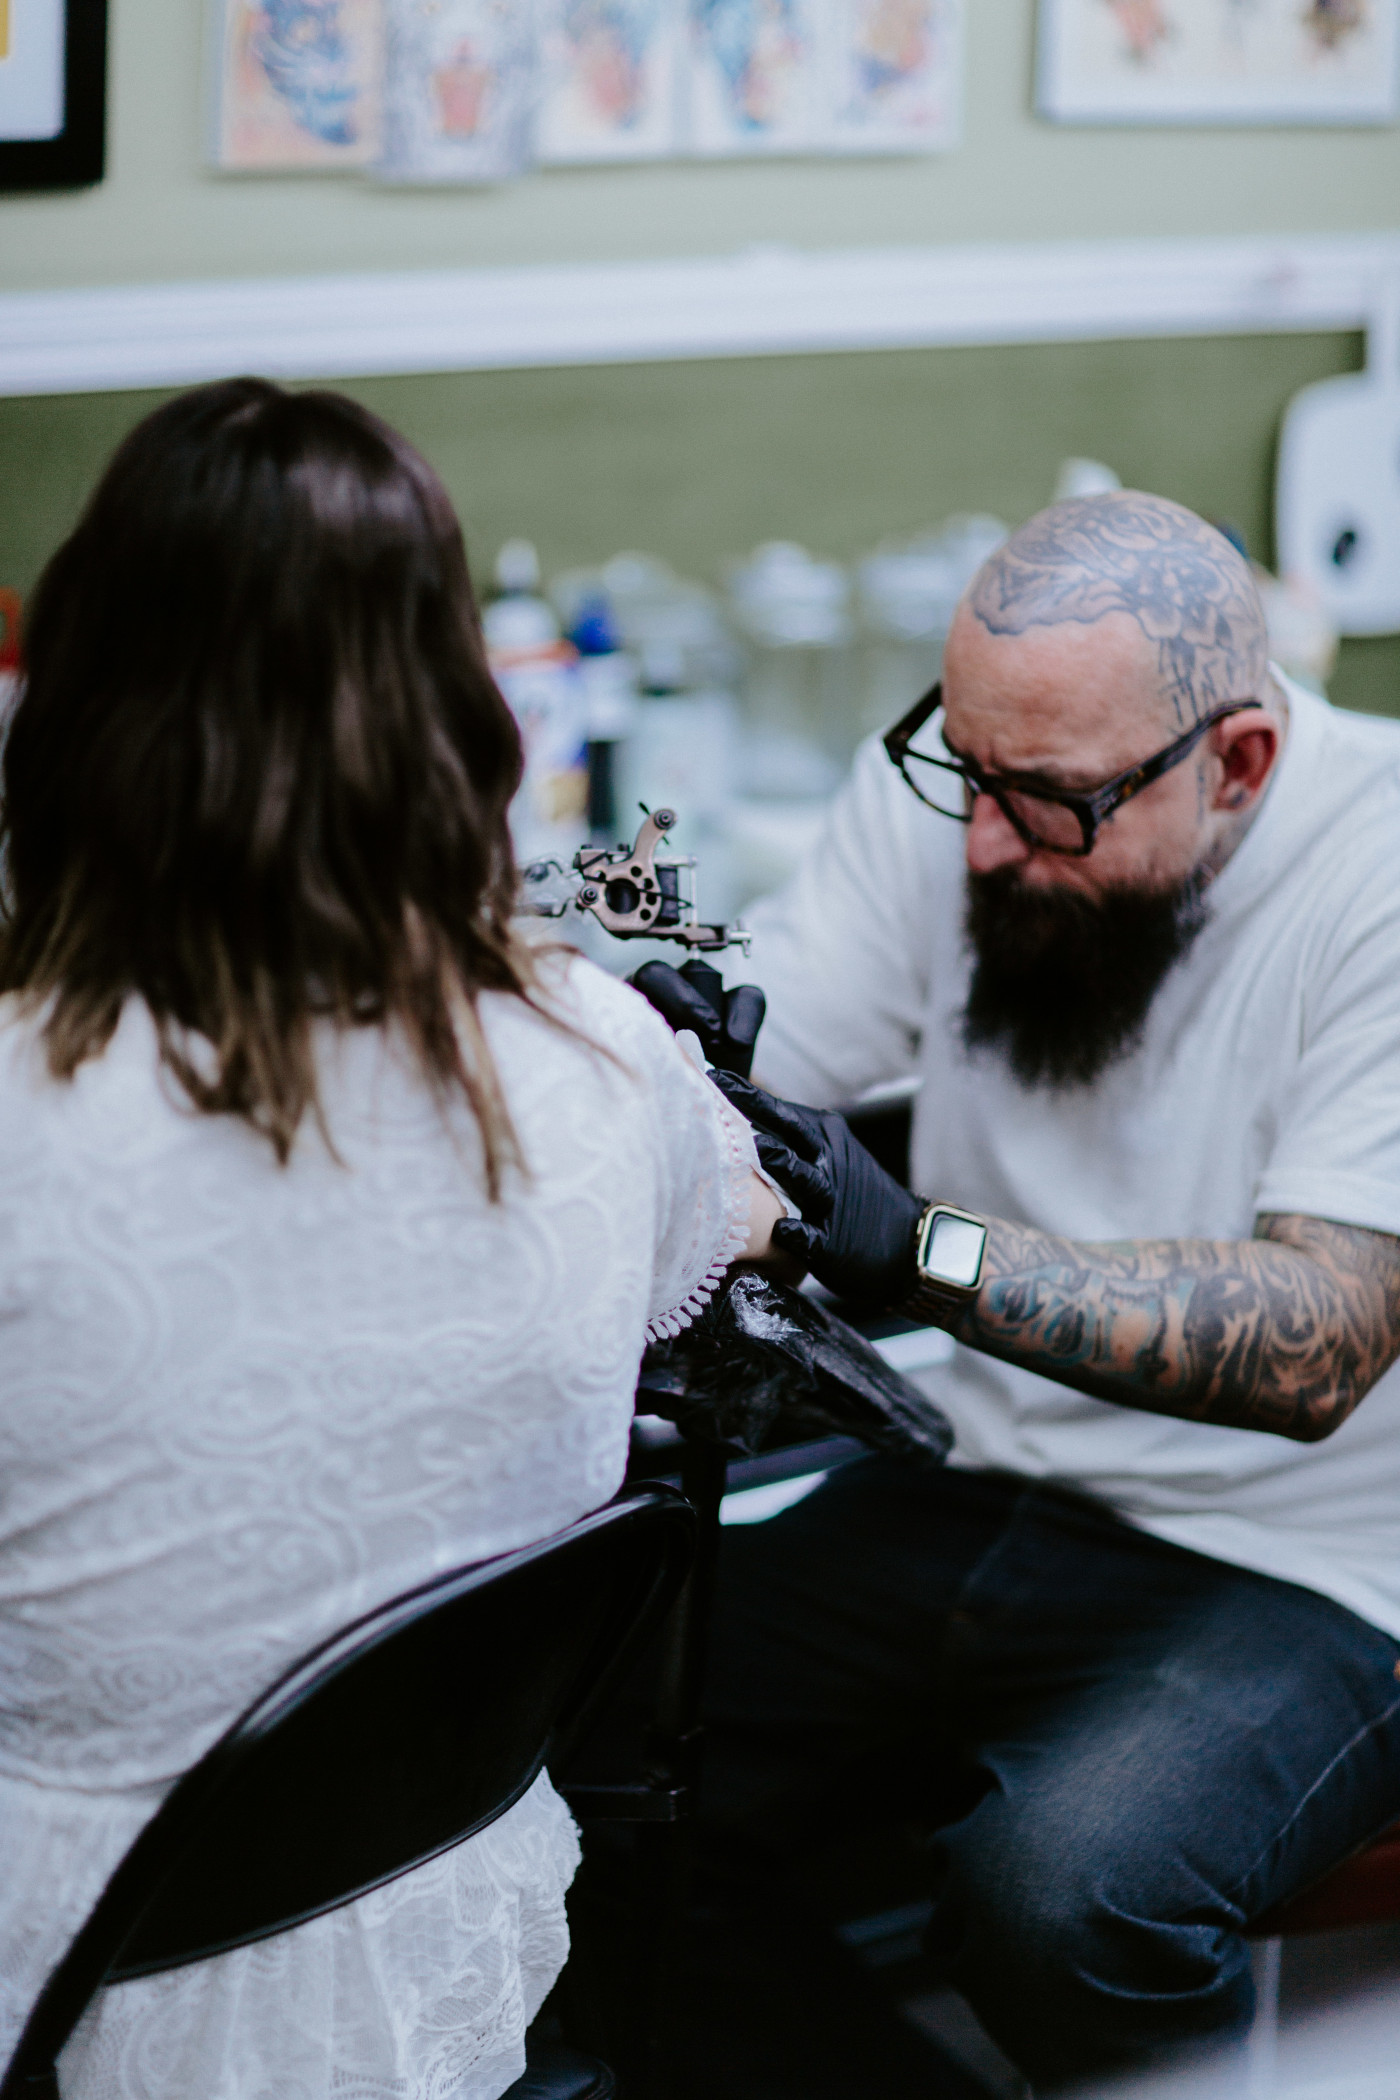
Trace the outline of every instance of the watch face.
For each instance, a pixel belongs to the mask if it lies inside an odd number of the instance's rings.
[[[976,1282],[979,1273],[987,1227],[974,1221],[940,1213],[934,1219],[924,1266],[935,1279],[967,1288]]]

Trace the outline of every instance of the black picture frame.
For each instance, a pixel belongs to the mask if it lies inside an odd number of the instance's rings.
[[[106,72],[108,0],[65,0],[64,128],[53,138],[42,140],[0,140],[0,194],[82,188],[100,183],[105,173],[106,117]]]

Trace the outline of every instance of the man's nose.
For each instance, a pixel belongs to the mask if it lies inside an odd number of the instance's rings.
[[[966,865],[973,874],[989,873],[1000,867],[1022,863],[1030,858],[1031,851],[991,794],[980,794],[975,797],[966,834]]]

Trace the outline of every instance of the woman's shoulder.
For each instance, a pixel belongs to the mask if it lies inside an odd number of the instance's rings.
[[[545,950],[537,959],[536,1022],[547,1026],[550,1021],[561,1022],[583,1039],[626,1059],[631,1051],[648,1063],[658,1054],[668,1059],[678,1054],[671,1032],[642,995],[577,952],[562,948]]]
[[[9,1123],[17,1118],[25,1122],[42,1115],[46,1104],[54,1097],[54,1083],[49,1072],[44,1032],[45,1012],[15,991],[0,996],[0,1123]]]
[[[587,1100],[605,1114],[643,1112],[645,1120],[709,1123],[713,1118],[713,1090],[685,1053],[672,1031],[638,991],[573,951],[550,950],[539,958],[530,1003],[495,993],[482,1019],[509,1099],[539,1098],[551,1088],[566,1085],[576,1107]]]
[[[46,1036],[47,1009],[12,993],[0,996],[0,1145],[7,1153],[17,1144],[30,1151],[38,1143],[52,1146],[99,1141],[107,1145],[129,1142],[133,1126],[166,1125],[178,1109],[163,1083],[154,1025],[143,1001],[129,998],[111,1037],[100,1053],[85,1058],[70,1076],[56,1076],[50,1066]]]
[[[51,1181],[56,1155],[63,1143],[60,1134],[69,1086],[50,1075],[43,1035],[43,1016],[17,993],[0,996],[0,1182],[6,1209],[11,1198],[22,1204],[32,1199],[35,1189]]]

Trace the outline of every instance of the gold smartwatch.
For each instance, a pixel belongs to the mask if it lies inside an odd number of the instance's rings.
[[[916,1240],[916,1285],[909,1309],[942,1324],[954,1318],[975,1300],[981,1281],[988,1231],[987,1221],[945,1204],[929,1203],[918,1224]]]

